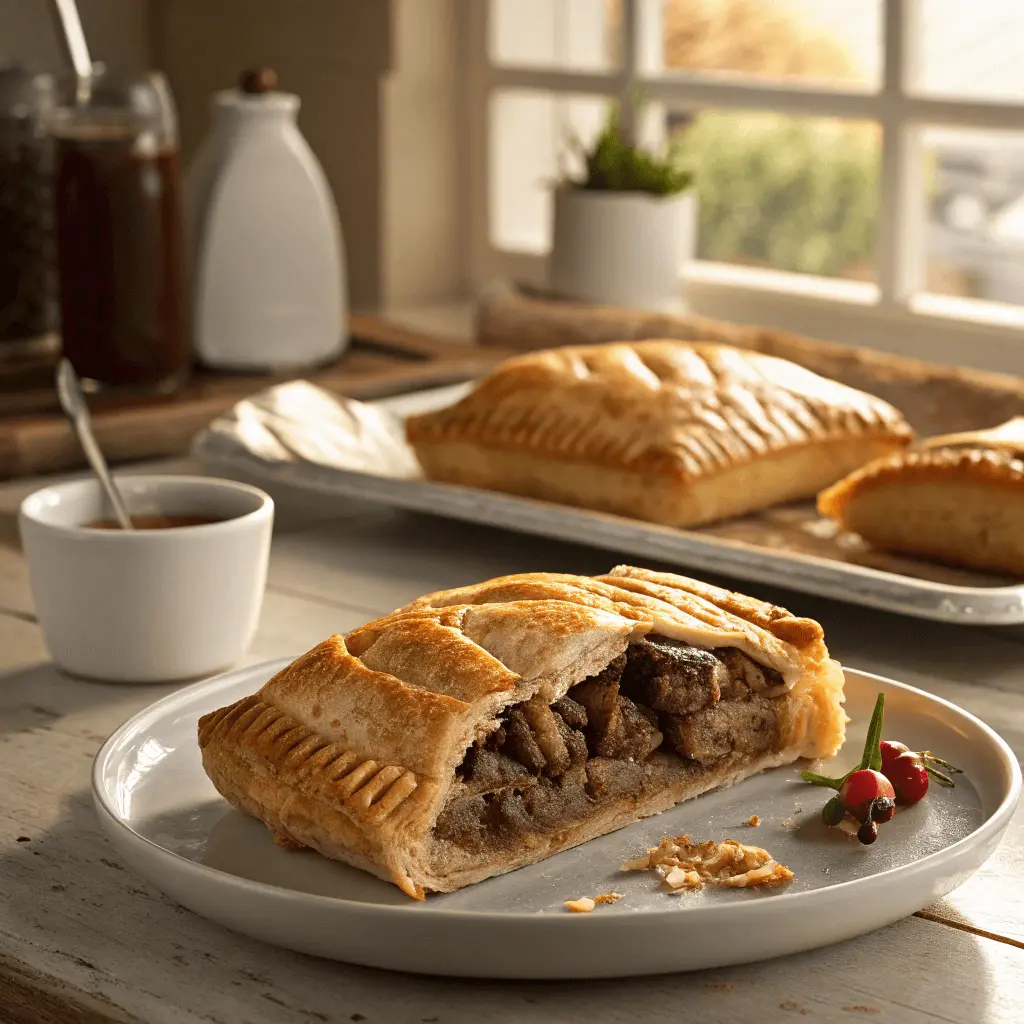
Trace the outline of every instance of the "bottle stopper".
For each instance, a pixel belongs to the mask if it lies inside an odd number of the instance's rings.
[[[277,86],[277,76],[275,71],[267,66],[244,71],[240,77],[239,84],[241,92],[248,95],[261,95],[275,90]]]

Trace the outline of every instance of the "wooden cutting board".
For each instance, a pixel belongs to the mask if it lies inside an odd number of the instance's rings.
[[[332,392],[363,400],[471,379],[484,373],[509,352],[500,348],[477,349],[464,343],[419,334],[369,314],[353,314],[350,318],[351,345],[336,363],[302,375],[236,375],[200,371],[174,396],[90,400],[97,439],[112,463],[183,454],[198,431],[238,400],[278,382],[300,376]],[[0,365],[0,479],[65,471],[85,466],[83,454],[58,404],[53,384],[56,355]]]

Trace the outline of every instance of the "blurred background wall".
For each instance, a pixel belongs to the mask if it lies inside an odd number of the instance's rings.
[[[267,64],[277,71],[281,88],[301,95],[300,126],[322,164],[336,197],[346,242],[351,300],[354,307],[432,300],[458,291],[463,277],[458,248],[455,33],[454,0],[79,0],[79,9],[94,59],[126,72],[154,66],[168,74],[178,103],[185,165],[206,131],[212,92],[232,86],[243,68]],[[41,0],[0,0],[0,58],[13,56],[37,70],[59,70],[62,59],[48,2]]]

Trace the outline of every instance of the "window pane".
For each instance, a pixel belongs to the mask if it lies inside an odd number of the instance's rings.
[[[691,120],[687,115],[670,115],[670,127],[684,157],[695,169],[700,208],[698,255],[704,259],[821,276],[873,281],[875,276],[875,246],[880,138],[878,127],[872,123],[793,117],[767,113],[708,111]]]
[[[1020,133],[935,129],[923,131],[928,209],[925,261],[925,288],[929,292],[1024,305],[1024,134]]]
[[[581,169],[580,161],[571,151],[570,140],[576,136],[585,146],[594,139],[604,122],[608,109],[607,100],[597,97],[559,96],[528,90],[511,90],[499,93],[492,99],[490,110],[489,160],[491,179],[489,183],[489,220],[491,241],[499,249],[522,252],[544,252],[550,247],[550,214],[551,190],[562,169],[576,175]]]
[[[493,63],[506,66],[539,67],[596,71],[606,70],[618,65],[621,16],[621,0],[490,0],[489,19],[489,54]]]
[[[923,93],[939,96],[1001,101],[1024,102],[1024,4],[1019,0],[987,0],[971,3],[961,0],[928,0],[920,5],[922,23],[920,35],[918,67],[918,87]]]
[[[881,62],[881,0],[663,0],[663,62],[666,69],[727,73],[773,80],[794,80],[872,89],[879,87]]]

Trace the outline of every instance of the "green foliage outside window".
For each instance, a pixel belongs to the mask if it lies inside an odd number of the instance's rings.
[[[680,150],[693,171],[700,204],[699,256],[709,260],[766,266],[776,269],[825,276],[855,276],[874,255],[877,211],[878,148],[876,137],[862,127],[750,112],[715,112],[699,116],[679,136]]]

